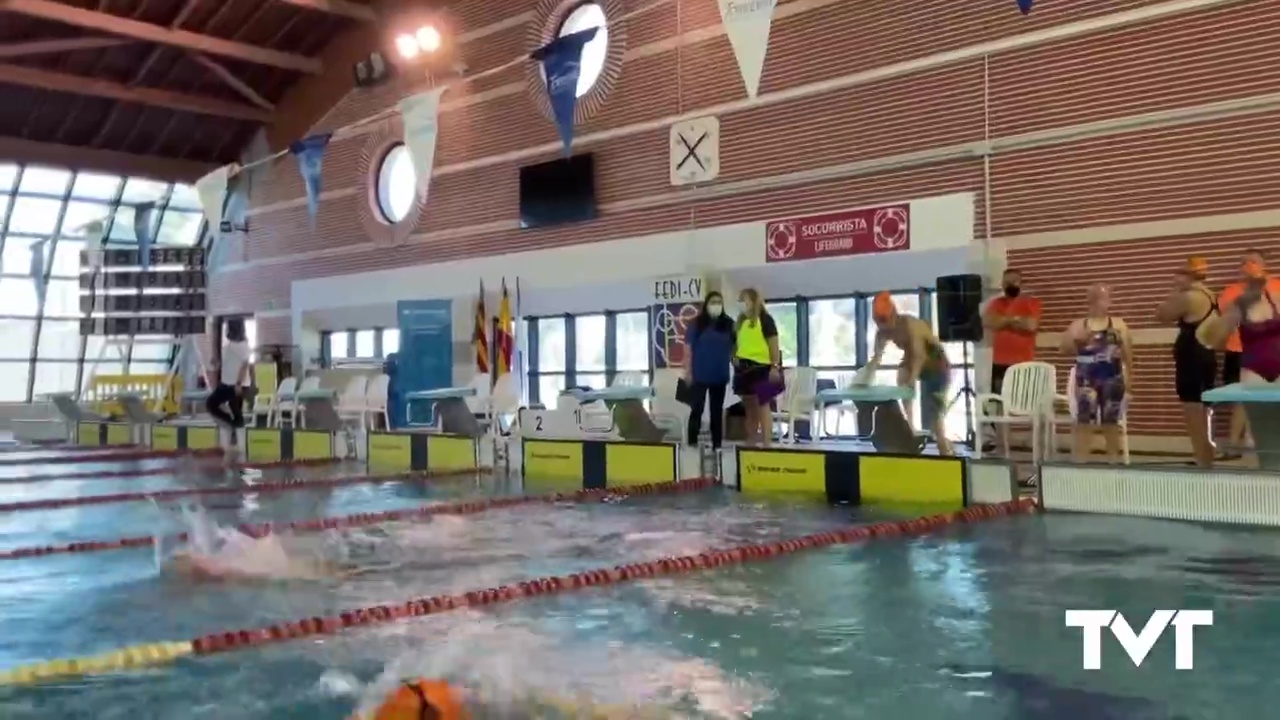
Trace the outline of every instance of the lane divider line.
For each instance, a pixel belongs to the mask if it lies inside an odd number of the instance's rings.
[[[307,533],[372,526],[389,522],[424,520],[436,515],[472,515],[494,510],[539,504],[552,504],[560,502],[589,502],[646,494],[664,494],[702,490],[718,484],[709,478],[600,490],[590,490],[434,503],[413,508],[361,513],[344,516],[300,520],[286,523],[260,523],[238,525],[240,531],[255,537],[261,537],[272,532]],[[97,552],[124,549],[151,548],[155,543],[155,536],[148,535],[98,541],[81,541],[58,545],[36,546],[0,551],[0,561],[40,557],[58,554]],[[178,541],[187,541],[187,533],[177,535]]]
[[[483,607],[521,599],[761,561],[806,550],[888,537],[919,536],[951,524],[979,522],[997,517],[1036,511],[1035,500],[1027,498],[994,505],[977,505],[953,513],[849,527],[772,542],[740,546],[724,550],[707,550],[695,555],[668,557],[558,576],[550,576],[451,595],[429,596],[394,605],[383,605],[343,611],[329,617],[313,617],[261,627],[208,634],[189,641],[190,653],[173,651],[173,658],[211,655],[323,635],[332,635],[346,629],[395,622],[408,618],[432,615],[459,609]],[[31,684],[56,678],[83,676],[83,661],[72,658],[16,667],[0,674],[0,685]],[[170,647],[169,642],[131,647],[130,661],[146,660],[153,665],[168,662],[158,650],[150,657],[137,658],[137,648]],[[97,656],[99,664],[93,665],[95,673],[123,671],[136,666],[103,667],[100,660],[117,654]]]
[[[175,474],[191,468],[180,463],[153,468],[77,472],[73,473],[6,477],[0,477],[0,488],[7,484],[19,484],[41,482],[64,481],[110,480]],[[318,466],[339,464],[347,460],[338,458],[302,460],[285,460],[242,464],[236,467],[252,469],[268,469],[284,466]],[[196,469],[217,469],[219,465],[198,465]]]
[[[167,489],[59,498],[49,498],[0,504],[0,514],[8,513],[144,501],[166,501],[194,497],[260,494],[279,494],[288,492],[326,489],[357,484],[369,484],[417,479],[427,479],[478,474],[492,472],[487,467],[457,471],[439,472],[432,473],[420,471],[393,474],[356,476],[321,479],[291,479],[261,482],[246,485]]]
[[[146,449],[133,451],[84,453],[15,459],[0,459],[0,467],[12,467],[28,465],[90,463],[120,462],[150,459],[186,456],[208,456],[222,453],[220,449],[200,450],[155,450]]]

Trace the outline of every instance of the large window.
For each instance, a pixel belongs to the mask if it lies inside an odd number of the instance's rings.
[[[368,328],[326,332],[323,339],[325,362],[330,365],[348,362],[374,361],[384,359],[389,355],[399,351],[400,343],[399,328]]]
[[[119,350],[107,349],[104,339],[79,336],[80,298],[80,252],[92,242],[118,247],[137,244],[139,206],[155,207],[147,227],[157,245],[193,246],[198,242],[203,222],[197,195],[192,186],[31,165],[17,165],[0,161],[0,338],[0,402],[25,401],[46,393],[71,392],[87,385],[92,374],[165,373],[172,358],[171,338],[157,338],[161,343],[124,343]],[[43,284],[43,297],[36,291]]]
[[[554,408],[563,389],[570,386],[602,388],[624,380],[623,376],[651,377],[650,345],[652,337],[649,310],[630,311],[535,318],[525,320],[529,342],[532,349],[528,371],[530,401]]]
[[[798,323],[799,317],[798,303],[794,301],[789,302],[766,302],[766,307],[770,315],[774,318],[778,331],[779,348],[784,366],[797,366],[799,343]]]

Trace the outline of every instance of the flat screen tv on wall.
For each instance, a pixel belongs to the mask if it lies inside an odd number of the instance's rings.
[[[520,220],[522,228],[537,228],[591,220],[597,216],[593,155],[589,153],[520,168]]]

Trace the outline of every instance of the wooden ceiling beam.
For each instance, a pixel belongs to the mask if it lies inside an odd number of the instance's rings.
[[[137,155],[121,152],[30,141],[14,138],[0,137],[0,156],[6,160],[79,170],[144,177],[158,180],[191,183],[213,170],[214,166],[203,163],[151,156]]]
[[[84,77],[20,66],[0,63],[0,84],[9,84],[107,99],[211,116],[266,123],[272,119],[272,113],[264,109],[188,94],[149,88],[133,87],[111,81]]]
[[[372,7],[345,0],[277,0],[285,4],[329,14],[341,16],[364,22],[374,22],[378,21],[378,16]]]
[[[73,51],[110,48],[130,44],[131,40],[119,38],[103,38],[87,37],[85,38],[69,38],[0,44],[0,58],[4,59],[47,54],[56,54]]]
[[[49,0],[0,0],[0,10],[105,33],[257,64],[281,68],[308,74],[319,74],[322,70],[321,62],[311,58],[222,39],[184,30],[164,27],[111,14],[84,9]]]
[[[274,110],[274,106],[246,83],[236,76],[221,64],[202,54],[193,52],[189,56],[196,62],[250,103],[264,110],[269,112]]]

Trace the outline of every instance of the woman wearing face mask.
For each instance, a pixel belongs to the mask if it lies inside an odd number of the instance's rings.
[[[1020,271],[1009,267],[1002,275],[1003,294],[988,303],[983,314],[983,323],[992,338],[991,392],[998,395],[1002,393],[1004,378],[1009,368],[1015,364],[1034,361],[1036,336],[1041,315],[1041,300],[1022,292]],[[1008,425],[1001,425],[1000,430],[1000,443],[1004,455],[1008,458],[1010,442]]]
[[[685,338],[684,379],[691,387],[690,404],[691,411],[687,431],[688,444],[697,446],[704,408],[709,408],[709,422],[713,448],[720,449],[723,436],[724,406],[727,385],[730,380],[730,368],[734,354],[735,322],[725,315],[723,297],[719,292],[712,291],[706,295],[700,312],[688,329]]]
[[[998,394],[1002,391],[1003,379],[1009,367],[1018,363],[1035,361],[1035,340],[1041,313],[1041,300],[1022,292],[1020,271],[1010,268],[1005,271],[1002,278],[1003,294],[989,302],[983,315],[984,327],[993,333],[992,349],[993,353],[991,380],[992,392]]]
[[[741,398],[745,412],[747,443],[767,446],[771,443],[773,432],[772,414],[766,385],[779,388],[782,383],[782,364],[776,323],[766,309],[758,291],[749,288],[742,291],[739,297],[741,308],[736,324],[735,370],[733,384],[734,392]]]
[[[1121,437],[1118,423],[1124,411],[1124,403],[1132,371],[1132,346],[1128,329],[1123,319],[1109,315],[1111,292],[1105,285],[1095,285],[1088,292],[1088,316],[1072,323],[1063,335],[1061,351],[1075,357],[1076,415],[1074,457],[1077,462],[1086,462],[1091,452],[1094,433],[1100,431],[1104,438],[1108,462],[1119,463],[1121,452]]]

